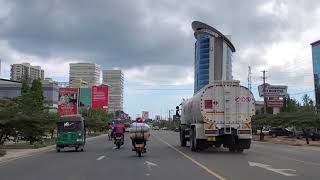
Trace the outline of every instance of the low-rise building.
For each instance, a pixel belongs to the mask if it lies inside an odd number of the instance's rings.
[[[59,89],[57,83],[43,82],[42,86],[43,90],[44,101],[44,105],[50,109],[50,110],[55,111],[57,110],[58,100],[58,91]],[[0,99],[5,98],[15,98],[21,95],[21,89],[22,83],[18,81],[16,81],[5,79],[0,79]]]

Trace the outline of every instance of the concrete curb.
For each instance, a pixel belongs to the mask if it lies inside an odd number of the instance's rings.
[[[55,145],[52,145],[41,148],[35,149],[18,149],[25,152],[13,154],[7,153],[5,156],[1,157],[0,158],[0,165],[7,163],[14,160],[21,159],[27,157],[34,156],[32,155],[38,154],[43,152],[47,152],[55,150]],[[107,136],[106,134],[105,134],[93,137],[86,138],[88,139],[85,141],[89,142],[99,138]],[[18,154],[20,155],[17,155]]]

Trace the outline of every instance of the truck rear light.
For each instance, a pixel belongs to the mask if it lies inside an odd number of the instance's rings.
[[[205,134],[219,134],[218,130],[205,130]]]
[[[238,130],[238,134],[251,134],[251,130]]]

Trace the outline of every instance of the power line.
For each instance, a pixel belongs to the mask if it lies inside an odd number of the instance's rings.
[[[311,91],[306,91],[292,94],[289,93],[289,95],[296,95],[303,94],[307,93],[314,92],[314,90],[309,90]]]

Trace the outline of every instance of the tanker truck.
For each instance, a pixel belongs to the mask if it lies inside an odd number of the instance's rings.
[[[255,112],[255,100],[253,95],[249,89],[240,85],[240,81],[232,80],[228,81],[215,81],[212,83],[205,86],[195,94],[192,98],[185,100],[177,107],[180,118],[180,145],[185,147],[188,140],[190,143],[190,149],[193,151],[202,150],[212,146],[214,146],[218,148],[222,146],[229,149],[230,152],[243,152],[244,149],[249,149],[251,144],[252,134],[251,123],[251,119]]]

